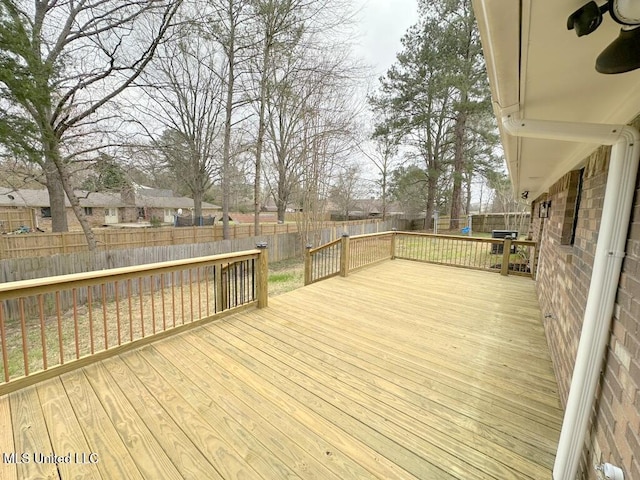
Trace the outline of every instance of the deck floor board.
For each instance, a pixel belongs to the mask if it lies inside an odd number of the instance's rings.
[[[562,418],[556,385],[531,279],[397,260],[359,270],[346,278],[336,277],[271,299],[268,309],[245,311],[10,394],[0,398],[0,448],[9,452],[97,453],[99,463],[78,465],[0,464],[0,478],[112,478],[311,479],[356,479],[535,480],[550,476]]]

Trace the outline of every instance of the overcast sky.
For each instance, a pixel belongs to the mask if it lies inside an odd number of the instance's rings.
[[[375,70],[375,79],[384,73],[394,63],[396,55],[401,49],[400,40],[408,28],[418,21],[417,0],[357,0],[353,2],[361,8],[359,15],[361,19],[359,23],[361,36],[359,40],[360,46],[355,53],[360,55],[366,63],[372,65]]]

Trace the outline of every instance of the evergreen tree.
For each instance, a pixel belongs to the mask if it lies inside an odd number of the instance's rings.
[[[481,167],[486,169],[496,158],[491,153],[498,142],[495,125],[491,113],[490,96],[479,36],[470,0],[445,0],[434,3],[421,0],[419,4],[421,18],[417,25],[411,27],[403,39],[403,48],[395,63],[381,80],[380,93],[369,99],[373,109],[384,122],[377,127],[377,131],[394,133],[400,145],[424,172],[425,178],[427,219],[431,219],[438,204],[449,207],[451,216],[450,229],[459,229],[458,219],[462,216],[464,204],[468,214],[473,178]],[[463,202],[463,184],[466,184],[466,202]],[[439,198],[445,191],[449,197],[444,201]]]

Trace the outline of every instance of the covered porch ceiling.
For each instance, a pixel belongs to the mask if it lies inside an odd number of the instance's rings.
[[[473,0],[485,55],[495,112],[498,120],[505,115],[515,113],[520,118],[576,122],[625,124],[633,120],[640,110],[640,70],[616,75],[604,75],[595,71],[595,61],[600,52],[619,35],[619,27],[606,12],[600,27],[591,35],[580,37],[566,28],[568,16],[587,2],[586,0]],[[545,191],[566,172],[577,167],[599,145],[511,137],[501,129],[500,133],[511,178],[517,195],[527,190],[529,202]]]

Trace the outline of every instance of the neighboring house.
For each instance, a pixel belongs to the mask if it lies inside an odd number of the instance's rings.
[[[553,472],[553,480],[600,479],[594,468],[606,462],[623,469],[625,479],[640,479],[640,194],[637,173],[640,137],[625,125],[640,126],[640,69],[617,75],[602,75],[594,69],[597,56],[619,35],[620,28],[606,12],[601,25],[595,33],[581,38],[567,28],[567,18],[586,2],[573,0],[473,0],[484,49],[494,105],[510,173],[516,193],[531,202],[532,220],[531,237],[540,243],[537,291],[565,415]],[[637,60],[640,54],[636,40],[628,57]]]
[[[135,223],[141,221],[149,222],[153,219],[158,219],[161,223],[174,224],[175,215],[179,213],[183,216],[191,215],[193,210],[193,200],[187,197],[177,197],[169,190],[161,190],[146,188],[136,188],[120,193],[75,191],[90,225],[94,227],[126,223]],[[37,226],[46,231],[51,231],[51,212],[48,193],[47,189],[37,190],[0,188],[0,207],[9,207],[28,211],[35,216]],[[204,202],[202,208],[203,216],[214,216],[221,210],[218,206]],[[66,204],[67,217],[70,228],[79,225],[76,217],[67,199]]]
[[[373,218],[382,218],[383,214],[383,203],[381,199],[375,198],[369,198],[365,199],[357,199],[353,200],[349,213],[349,219],[353,220]],[[399,204],[392,202],[388,202],[386,206],[386,212],[387,216],[394,216],[403,215],[404,211]],[[332,217],[343,219],[345,214],[344,207],[340,207],[334,202],[329,202],[328,207]]]
[[[47,189],[38,190],[32,189],[18,189],[0,188],[0,206],[24,210],[35,216],[36,225],[43,230],[50,231],[51,227],[51,211]],[[117,223],[117,217],[119,209],[123,208],[125,204],[118,194],[92,193],[76,191],[82,208],[91,226],[100,226],[111,223]],[[78,224],[76,217],[67,199],[66,206],[67,219],[70,226]]]

